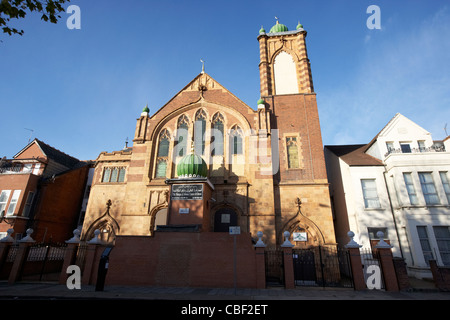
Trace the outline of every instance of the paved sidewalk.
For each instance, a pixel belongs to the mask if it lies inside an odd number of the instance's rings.
[[[91,299],[112,300],[236,300],[362,300],[450,300],[450,292],[441,292],[435,289],[420,289],[398,292],[387,292],[383,290],[374,290],[356,291],[352,289],[336,288],[320,288],[300,287],[293,289],[285,289],[281,287],[276,287],[264,289],[237,289],[236,291],[232,288],[200,288],[166,287],[137,287],[105,286],[104,291],[95,291],[95,286],[84,286],[79,290],[69,290],[66,286],[52,283],[18,283],[10,286],[5,282],[0,282],[0,300],[22,300],[35,299],[44,300],[48,299],[57,300],[87,300]]]

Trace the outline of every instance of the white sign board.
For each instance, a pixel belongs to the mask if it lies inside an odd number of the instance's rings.
[[[232,235],[236,235],[240,234],[240,228],[239,226],[235,226],[231,227],[230,225],[229,230],[229,234]]]
[[[293,241],[307,241],[307,233],[305,232],[294,232],[293,235]]]

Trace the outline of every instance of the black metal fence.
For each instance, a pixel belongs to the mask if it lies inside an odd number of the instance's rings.
[[[21,280],[34,281],[57,281],[61,272],[64,261],[65,251],[67,245],[58,243],[37,243],[39,244],[34,244],[28,248],[28,253],[21,272]]]
[[[5,258],[4,257],[4,261],[0,261],[0,280],[7,280],[11,271],[13,265],[18,251],[18,243],[17,243],[10,246]]]
[[[294,274],[295,284],[298,286],[311,286],[334,287],[345,287],[350,288],[354,287],[351,267],[348,250],[331,247],[318,246],[305,249],[293,249]]]
[[[266,281],[266,286],[279,286],[284,285],[284,269],[283,250],[276,248],[278,249],[265,249],[265,259]]]

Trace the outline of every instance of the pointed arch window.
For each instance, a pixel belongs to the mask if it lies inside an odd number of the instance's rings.
[[[288,164],[288,168],[291,169],[295,169],[299,168],[299,157],[298,152],[297,137],[287,137],[286,140],[287,154]]]
[[[185,115],[181,115],[178,119],[177,126],[177,130],[175,150],[175,155],[178,156],[183,156],[187,154],[187,149],[188,145],[187,144],[188,138],[189,120],[187,116]]]
[[[158,178],[164,178],[166,177],[167,167],[167,160],[165,159],[158,159],[157,161],[156,172],[155,177]]]
[[[211,148],[211,155],[214,156],[223,156],[224,152],[224,118],[222,114],[218,113],[217,113],[213,116],[212,123]]]
[[[230,133],[230,154],[233,155],[238,155],[243,154],[243,134],[242,129],[238,126],[236,125],[231,128]]]
[[[275,58],[274,65],[275,91],[277,95],[284,94],[292,94],[299,93],[298,86],[296,71],[296,66],[293,57],[288,53],[282,50]]]
[[[158,157],[168,157],[169,153],[170,139],[170,134],[167,129],[164,129],[160,134],[159,144],[158,151]]]
[[[206,112],[202,109],[201,109],[196,112],[195,118],[194,129],[194,147],[195,153],[200,155],[204,155],[205,149],[205,142],[206,122],[207,116]]]
[[[159,137],[159,141],[157,157],[156,170],[155,177],[158,178],[162,178],[166,177],[167,166],[168,162],[170,142],[170,134],[168,130],[164,129],[165,130],[162,130]]]

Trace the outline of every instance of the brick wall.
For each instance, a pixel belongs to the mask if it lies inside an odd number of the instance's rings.
[[[89,166],[70,171],[57,177],[53,180],[48,181],[42,185],[36,209],[35,222],[31,227],[34,229],[33,238],[37,241],[47,241],[62,242],[72,237],[74,228],[76,228],[88,174]]]
[[[117,236],[115,246],[110,255],[109,267],[106,279],[106,285],[175,286],[210,287],[234,287],[233,256],[233,237],[227,233],[212,233],[156,232],[154,237],[134,236]],[[258,284],[257,279],[256,254],[249,234],[237,235],[237,287],[256,288]]]
[[[450,291],[450,268],[448,267],[443,267],[437,266],[437,264],[435,260],[430,260],[430,269],[431,269],[434,281],[437,288],[442,291]]]

